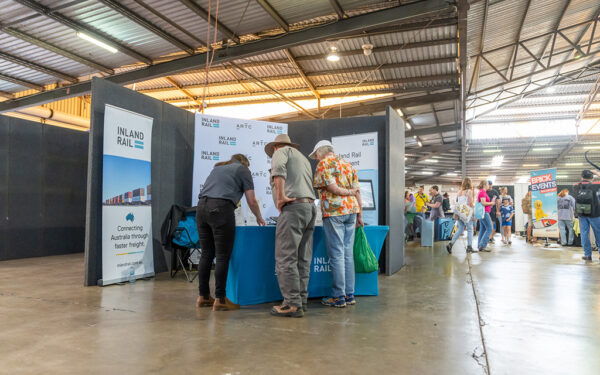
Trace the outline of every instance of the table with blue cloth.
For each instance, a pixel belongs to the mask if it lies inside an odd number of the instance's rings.
[[[283,300],[275,271],[275,226],[260,227],[254,226],[236,227],[236,236],[229,269],[226,292],[228,297],[232,302],[242,305],[250,305]],[[313,254],[308,290],[310,298],[327,296],[331,293],[332,277],[327,254],[323,227],[317,226],[314,233]],[[355,287],[355,295],[378,295],[378,271],[367,274],[356,274]],[[369,244],[378,260],[389,226],[365,226],[364,229]]]

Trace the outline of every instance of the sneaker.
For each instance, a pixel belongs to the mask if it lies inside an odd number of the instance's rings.
[[[593,260],[592,259],[592,257],[590,256],[584,256],[583,255],[582,260],[589,261]]]
[[[473,248],[471,247],[473,246],[468,246],[466,250],[467,253],[471,253],[475,252]]]
[[[482,252],[491,252],[491,250],[487,248],[479,248],[479,251]]]
[[[321,302],[323,305],[333,307],[342,308],[346,307],[346,304],[345,297],[336,298],[332,297],[324,297]]]
[[[355,298],[353,294],[348,294],[350,295],[345,296],[345,299],[346,305],[355,305],[356,303],[356,302]]]
[[[492,237],[489,241],[489,243],[494,244],[495,242],[495,241]]]
[[[510,246],[512,243],[512,241],[509,240],[508,243]]]
[[[449,254],[452,254],[452,247],[453,247],[452,243],[448,243],[446,246],[446,249]]]

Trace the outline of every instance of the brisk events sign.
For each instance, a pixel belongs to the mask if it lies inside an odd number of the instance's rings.
[[[558,221],[557,194],[556,169],[548,169],[530,172],[531,185],[532,195],[531,193],[532,210],[533,236],[538,237],[547,237],[558,238],[559,234]]]

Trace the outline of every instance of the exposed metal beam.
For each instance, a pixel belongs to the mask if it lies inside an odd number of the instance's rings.
[[[479,80],[480,75],[481,59],[481,54],[483,53],[484,43],[486,32],[489,3],[489,0],[485,0],[484,7],[484,12],[482,22],[482,26],[481,30],[479,47],[475,65],[472,76],[470,81],[468,90],[467,91],[467,95],[470,95],[472,87],[475,87],[475,90],[477,90],[477,83]]]
[[[125,6],[114,0],[98,0],[108,7],[116,11],[132,21],[166,41],[184,51],[190,55],[194,54],[194,48],[188,45],[182,41],[153,24],[141,16]]]
[[[433,178],[439,177],[448,172],[437,172],[430,175],[408,176],[405,177],[407,181],[411,181],[413,183],[418,183],[424,181],[429,181]]]
[[[285,30],[285,32],[289,32],[289,25],[277,11],[265,0],[256,0],[259,5]]]
[[[458,15],[459,56],[460,92],[459,103],[459,112],[458,116],[459,120],[458,129],[455,130],[460,130],[461,148],[461,173],[463,179],[467,177],[466,153],[467,141],[466,107],[467,93],[467,85],[466,81],[467,77],[468,62],[467,49],[467,28],[469,4],[466,0],[459,0],[457,5]]]
[[[117,41],[103,32],[91,28],[67,17],[33,0],[14,0],[14,1],[31,9],[43,15],[76,31],[84,33],[104,43],[137,60],[150,65],[153,61],[148,57],[143,55]]]
[[[9,82],[25,87],[33,89],[40,91],[44,91],[44,87],[40,85],[24,80],[14,77],[0,73],[0,80],[6,81]]]
[[[228,37],[236,43],[240,42],[239,36],[236,36],[235,32],[231,30],[220,21],[218,21],[211,15],[209,15],[207,11],[201,7],[195,2],[191,0],[178,0],[183,4],[203,19],[211,24],[217,24],[218,32],[222,33]],[[210,41],[207,41],[208,44]]]
[[[556,165],[562,161],[576,145],[577,143],[575,138],[573,138],[564,148],[561,152],[552,163],[550,167],[556,167]]]
[[[520,22],[517,31],[516,38],[513,50],[510,56],[509,63],[506,69],[505,74],[507,74],[510,68],[510,74],[508,80],[512,80],[516,62],[518,53],[519,45],[520,40],[523,27],[529,11],[531,3],[531,0],[526,0],[525,11],[524,11]]]
[[[7,99],[11,99],[14,98],[14,95],[10,93],[2,91],[0,91],[0,97]]]
[[[269,85],[260,78],[256,76],[250,72],[238,66],[234,62],[230,62],[231,65],[235,67],[241,72],[252,78],[259,84],[266,88],[270,91],[275,95],[295,108],[301,111],[305,114],[315,119],[319,117],[307,110],[295,102],[294,100],[287,97],[274,88]]]
[[[397,85],[411,83],[428,82],[438,80],[446,81],[447,80],[456,80],[456,76],[449,74],[447,75],[442,75],[418,77],[412,77],[390,80],[364,81],[362,86]],[[213,87],[228,86],[233,84],[250,83],[256,82],[252,79],[241,79],[237,80],[216,82],[209,83],[207,87]],[[350,88],[357,88],[357,82],[338,85],[316,86],[317,91]],[[261,77],[261,80],[266,82],[279,81],[293,79],[298,79],[297,74],[291,74],[293,75],[277,76]],[[172,91],[177,89],[171,88],[158,88],[156,89],[139,90],[139,92],[146,93]],[[185,85],[184,88],[189,89],[202,89],[207,85],[201,84],[195,84],[193,85]],[[432,90],[435,88],[433,87],[423,87],[418,91]],[[411,88],[405,91],[410,92]],[[455,87],[455,85],[451,85],[451,87]],[[243,68],[240,64],[239,66]]]
[[[336,13],[339,19],[341,19],[345,17],[344,11],[340,5],[337,0],[329,0],[329,2],[331,6]]]
[[[179,83],[175,81],[172,77],[166,76],[165,79],[194,102],[199,106],[202,108],[203,104],[199,101],[188,91],[182,87]]]
[[[27,42],[34,45],[62,56],[79,63],[93,68],[97,70],[111,75],[114,74],[114,70],[110,68],[97,63],[93,61],[68,51],[50,43],[45,42],[33,36],[13,28],[1,25],[0,23],[0,30],[4,33]]]
[[[431,158],[435,156],[437,156],[445,152],[443,151],[436,151],[438,152],[429,153],[423,156],[417,158],[417,159],[413,161],[412,160],[410,164],[414,164],[422,162]]]
[[[295,58],[290,50],[286,48],[286,49],[283,50],[290,62],[294,67],[302,79],[309,88],[316,98],[320,101],[321,97],[316,88],[309,78],[306,75],[303,70],[300,66],[296,61]],[[319,101],[319,105],[320,107],[320,103]]]
[[[407,148],[406,151],[407,154],[412,153],[420,153],[418,154],[425,153],[446,152],[454,150],[460,150],[460,142],[454,142],[440,145],[428,145],[418,148]]]
[[[332,75],[370,71],[377,69],[381,70],[394,69],[427,65],[432,65],[448,63],[453,63],[457,60],[455,55],[450,57],[446,57],[423,60],[416,60],[398,63],[383,64],[375,66],[364,66],[344,69],[324,70],[309,72],[305,72],[308,77],[316,76]]]
[[[450,125],[435,126],[424,128],[420,127],[418,128],[414,128],[411,130],[406,132],[405,136],[408,137],[419,136],[433,134],[453,131],[460,130],[461,127],[460,124],[454,124]]]
[[[58,78],[60,78],[64,80],[72,83],[77,82],[77,78],[69,75],[47,67],[34,63],[22,59],[16,56],[0,51],[0,58],[15,64],[26,67],[33,70]]]
[[[168,18],[163,14],[141,0],[133,0],[137,4],[161,19],[172,27],[176,29],[195,41],[200,44],[201,47],[206,47],[207,43],[197,37],[197,36],[175,22]]]
[[[313,43],[332,37],[340,36],[368,28],[388,25],[419,17],[433,16],[449,9],[450,5],[445,0],[430,0],[426,2],[417,2],[399,6],[344,19],[333,23],[305,29],[283,35],[277,38],[267,39],[256,42],[243,44],[220,50],[214,56],[213,64],[219,64],[287,48],[302,44]],[[202,53],[182,58],[115,75],[107,78],[111,82],[123,85],[138,81],[142,81],[186,71],[204,66],[206,62],[206,53]],[[91,92],[91,82],[83,82],[77,84],[0,103],[0,113],[30,106],[37,105],[74,96],[78,96]]]
[[[402,23],[392,26],[365,29],[360,31],[358,34],[350,33],[339,37],[336,39],[353,38],[362,37],[366,34],[372,36],[393,33],[416,31],[421,30],[425,27],[432,28],[438,27],[453,26],[457,25],[456,17],[442,17],[431,21],[425,21],[413,22],[402,24]]]
[[[572,0],[566,0],[564,5],[554,26],[553,29],[555,33],[559,30],[561,23]],[[538,58],[540,60],[542,60],[544,56],[547,49],[551,42],[554,44],[556,34],[550,35],[544,45]],[[547,64],[550,65],[551,61],[550,57],[551,57],[553,51],[553,47],[552,49]],[[532,68],[532,72],[534,72],[536,68],[535,64]]]

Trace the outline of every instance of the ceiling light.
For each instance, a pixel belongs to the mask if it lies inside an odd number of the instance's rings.
[[[446,176],[450,176],[455,177],[453,176],[458,176],[458,175],[457,173],[449,172],[451,173],[446,173]]]
[[[334,46],[330,46],[330,51],[327,57],[327,60],[331,62],[336,62],[340,60],[340,58],[337,52],[338,50],[338,48]]]
[[[117,49],[104,43],[104,42],[98,40],[82,32],[77,32],[77,36],[89,42],[105,49],[111,52],[112,53],[117,53],[118,51]]]
[[[539,164],[523,164],[523,167],[535,167],[539,166]]]
[[[492,158],[492,164],[491,162],[492,167],[499,167],[502,165],[504,157],[503,155],[497,155]]]
[[[502,151],[498,149],[484,149],[483,152],[486,153],[499,153]]]
[[[427,175],[431,175],[434,173],[430,171],[421,171],[421,174]]]
[[[566,175],[558,175],[555,177],[560,178],[568,178],[568,176]]]
[[[407,122],[406,121],[406,126],[408,130],[411,130],[412,129],[411,125]]]
[[[584,146],[584,149],[588,150],[593,149],[600,149],[600,146]]]
[[[399,108],[396,110],[399,116],[403,117],[404,115],[401,109]]]
[[[567,166],[581,166],[584,164],[582,163],[566,163]]]
[[[438,160],[436,159],[427,159],[425,160],[424,161],[424,162],[431,163],[438,163]]]
[[[419,140],[417,143],[419,147],[422,147],[423,146],[421,141]]]
[[[537,152],[548,151],[552,151],[552,148],[544,147],[540,148],[533,148],[532,151]]]

